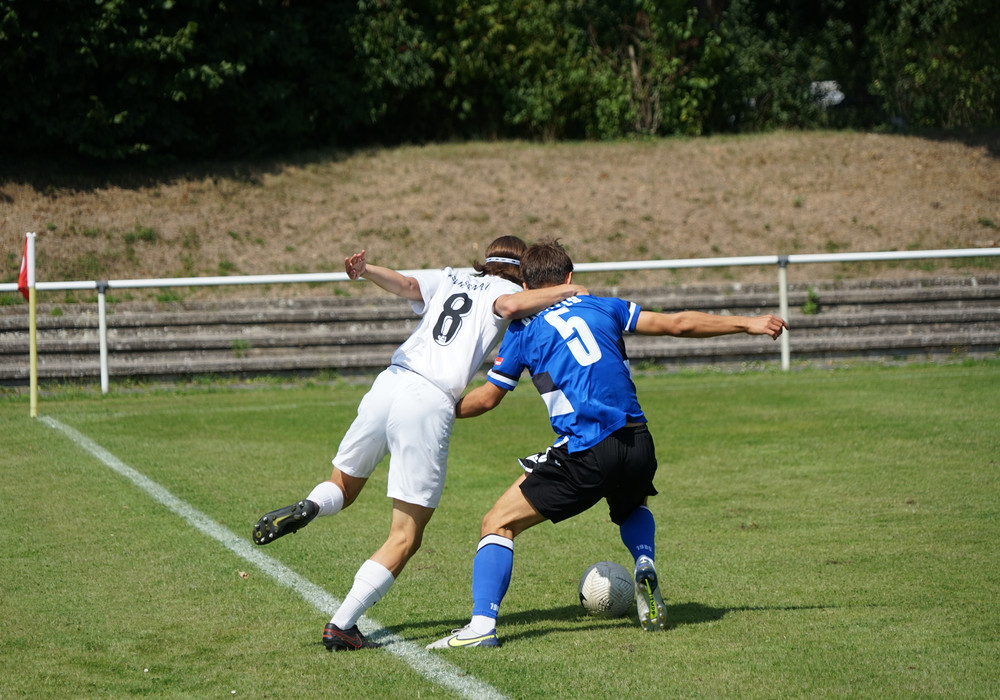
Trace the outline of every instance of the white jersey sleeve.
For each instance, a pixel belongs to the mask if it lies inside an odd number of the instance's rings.
[[[520,291],[518,285],[496,276],[473,276],[446,268],[439,271],[421,271],[413,274],[420,286],[423,302],[411,302],[411,308],[422,317],[414,332],[394,353],[392,363],[421,375],[457,400],[507,327],[508,321],[493,312],[494,301],[500,296]]]

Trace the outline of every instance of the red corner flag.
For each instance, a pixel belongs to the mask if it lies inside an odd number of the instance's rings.
[[[18,289],[26,300],[29,300],[28,281],[28,241],[26,236],[24,250],[18,278]]]

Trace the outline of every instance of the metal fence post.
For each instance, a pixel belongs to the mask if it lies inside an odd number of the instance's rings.
[[[787,269],[789,261],[788,256],[779,256],[778,262],[779,268],[779,314],[783,320],[788,320],[788,298]],[[783,371],[788,371],[790,367],[790,346],[788,329],[781,334],[781,367]]]
[[[106,292],[109,286],[108,281],[97,281],[99,324],[100,379],[102,394],[107,394],[109,390],[108,353],[107,334],[106,311]]]

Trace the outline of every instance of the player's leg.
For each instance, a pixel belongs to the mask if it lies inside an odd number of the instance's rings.
[[[622,541],[634,558],[635,593],[639,623],[645,631],[664,629],[666,622],[666,611],[660,591],[659,580],[654,563],[655,553],[655,518],[647,506],[648,496],[655,495],[656,491],[651,484],[656,470],[655,450],[651,436],[646,426],[634,426],[617,431],[601,444],[603,458],[619,464],[607,497],[612,521],[618,524]]]
[[[324,631],[323,640],[329,650],[354,650],[372,645],[365,640],[356,623],[363,613],[385,596],[409,560],[420,548],[424,531],[435,509],[408,503],[394,498],[393,514],[389,534],[384,544],[361,566],[356,574],[352,587]]]
[[[393,513],[389,536],[385,542],[371,558],[391,572],[397,578],[409,560],[420,548],[424,531],[434,513],[435,509],[394,499]]]
[[[621,539],[623,543],[631,554],[636,562],[642,557],[655,561],[655,533],[656,529],[655,518],[645,503],[632,511],[619,526]]]
[[[357,416],[343,437],[333,462],[334,466],[330,480],[318,483],[307,497],[290,505],[267,513],[258,520],[252,532],[254,544],[263,545],[303,528],[319,515],[333,515],[353,503],[377,465],[387,453],[386,417],[396,392],[393,388],[394,378],[384,371],[377,378],[360,403]]]
[[[267,544],[285,535],[293,533],[309,524],[315,517],[335,515],[353,503],[367,481],[367,478],[354,477],[335,468],[331,478],[316,485],[306,498],[288,506],[269,512],[259,519],[253,530],[253,541],[259,545]]]
[[[309,498],[318,501],[321,511],[319,516],[333,515],[352,504],[356,499],[368,481],[368,477],[354,476],[339,468],[334,467],[331,477],[328,481],[318,484]],[[333,486],[336,490],[328,488],[326,484]]]
[[[513,539],[527,529],[547,520],[524,495],[520,487],[526,476],[522,475],[497,501],[484,518],[481,527],[481,538],[473,564],[472,590],[473,594],[473,630],[482,634],[495,634],[495,627],[500,605],[509,585],[513,566]]]
[[[637,611],[640,624],[645,631],[653,631],[664,628],[666,624],[666,609],[661,596],[658,577],[654,563],[655,550],[653,544],[655,533],[655,519],[645,504],[633,510],[620,526],[620,533],[623,542],[635,558],[634,576]]]
[[[386,494],[393,499],[393,515],[389,534],[385,542],[359,570],[353,586],[324,633],[324,642],[338,642],[330,636],[341,630],[356,630],[356,620],[388,591],[409,560],[420,548],[424,531],[440,500],[446,474],[448,446],[454,420],[454,401],[426,379],[396,367],[387,371],[393,378],[393,394],[387,398],[384,418],[386,443],[390,455]],[[328,648],[358,648],[354,645],[333,646],[328,643]]]
[[[473,593],[473,616],[468,625],[446,637],[427,646],[428,649],[488,646],[497,646],[496,623],[500,605],[510,583],[513,564],[513,538],[525,530],[547,519],[522,494],[520,486],[526,477],[521,476],[498,500],[483,519],[481,529],[481,537],[473,563],[472,589]]]
[[[494,504],[484,517],[481,524],[481,537],[491,534],[499,535],[511,539],[527,529],[547,520],[522,493],[521,486],[528,475],[521,475]]]

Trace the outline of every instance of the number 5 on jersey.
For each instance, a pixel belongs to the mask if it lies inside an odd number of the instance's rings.
[[[557,330],[566,342],[567,347],[581,366],[588,366],[595,363],[601,359],[601,349],[586,322],[579,316],[563,317],[572,310],[566,306],[544,314],[544,319]]]

